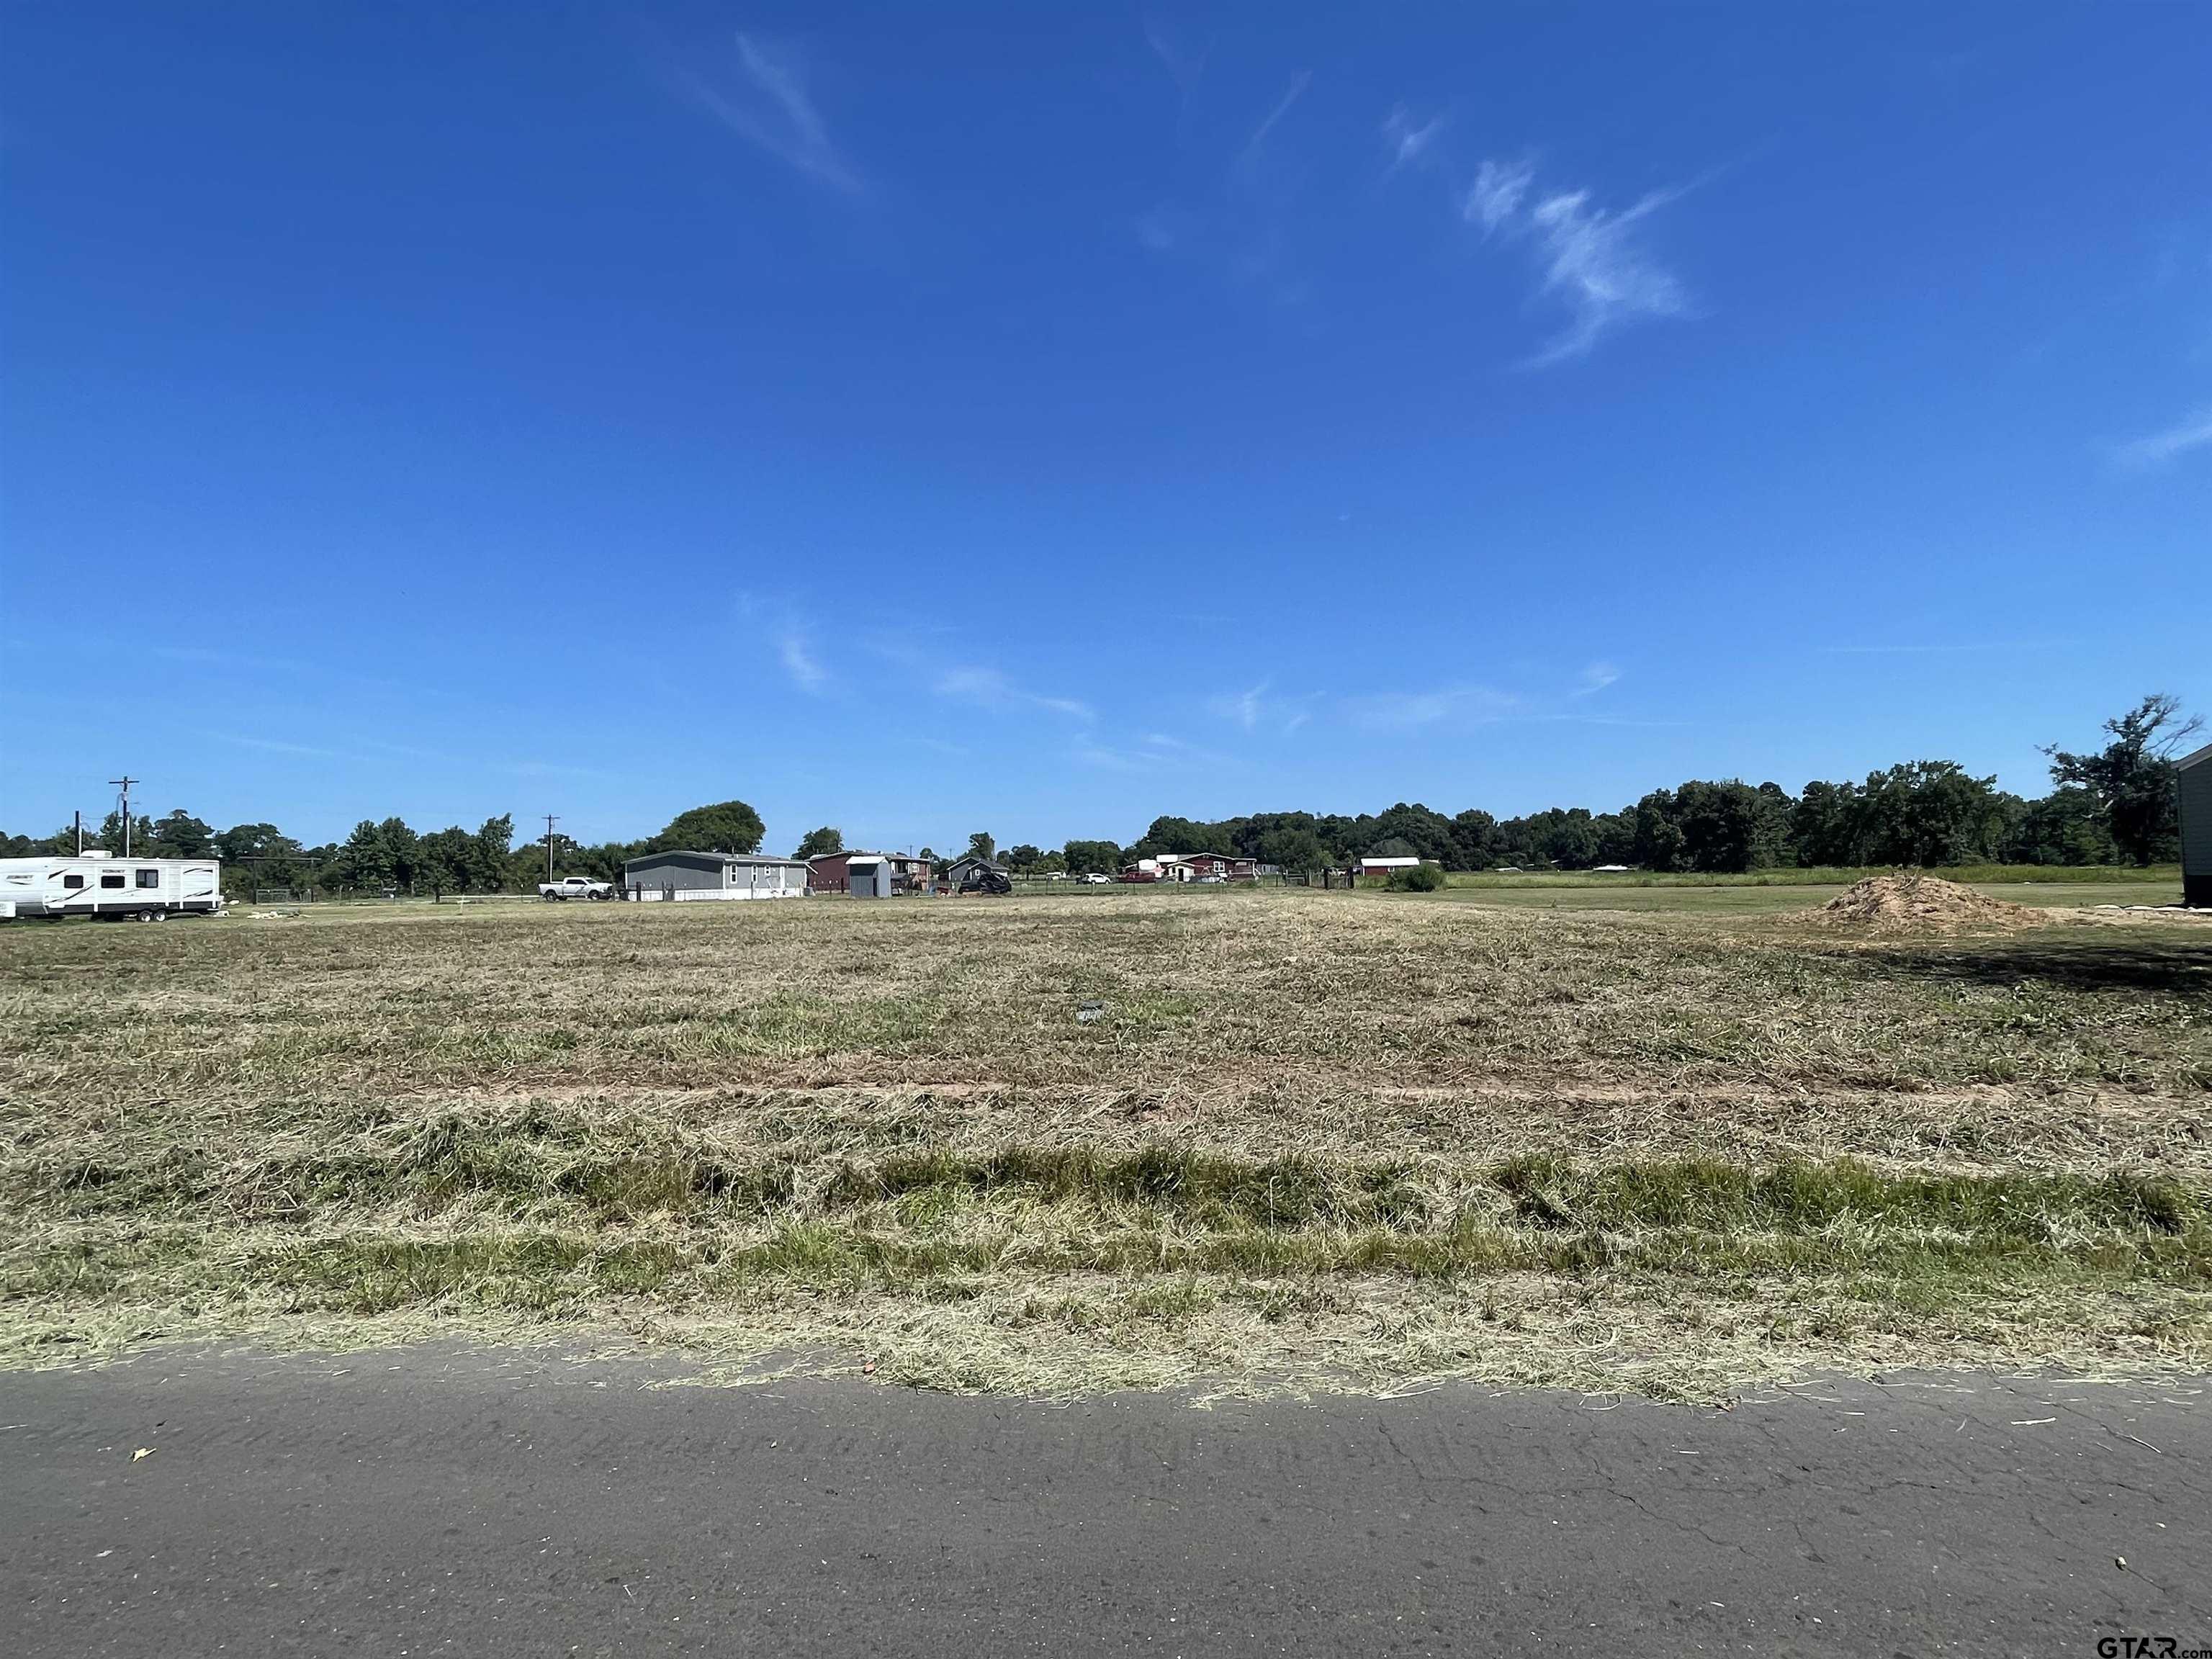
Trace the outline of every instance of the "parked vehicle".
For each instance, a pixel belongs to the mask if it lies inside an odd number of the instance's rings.
[[[108,919],[162,920],[171,914],[217,914],[224,906],[218,860],[126,859],[99,852],[79,855],[0,860],[0,918],[83,915]]]
[[[613,891],[611,883],[573,874],[556,881],[538,884],[538,891],[548,902],[579,898],[595,901],[609,900]]]
[[[1113,878],[1103,872],[1093,872],[1081,876],[1079,879],[1083,884],[1111,884]]]
[[[963,879],[958,890],[962,895],[978,894],[1005,895],[1012,893],[1012,884],[1007,874],[988,865],[979,865]]]

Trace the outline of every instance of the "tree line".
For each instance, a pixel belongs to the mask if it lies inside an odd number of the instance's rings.
[[[1656,790],[1614,812],[1557,807],[1503,820],[1477,808],[1449,816],[1417,802],[1354,816],[1297,811],[1258,813],[1212,822],[1158,817],[1133,844],[1077,839],[1054,852],[1024,844],[1007,849],[1005,862],[1020,872],[1112,871],[1135,859],[1171,853],[1228,853],[1296,870],[1343,865],[1362,856],[1419,856],[1453,871],[1507,867],[1577,870],[1616,864],[1662,872],[1736,872],[1773,867],[1940,866],[1987,863],[2063,866],[2166,863],[2180,857],[2174,755],[2203,725],[2162,694],[2105,723],[2102,747],[2078,753],[2046,746],[2053,788],[2041,798],[2024,799],[1948,760],[1909,762],[1871,773],[1863,782],[1814,781],[1794,795],[1774,782],[1697,780]]]
[[[1422,804],[1399,803],[1379,813],[1263,812],[1213,821],[1160,816],[1134,843],[1077,838],[1054,850],[1021,843],[1000,852],[988,831],[969,836],[966,852],[999,859],[1018,873],[1113,873],[1139,857],[1208,852],[1241,855],[1295,871],[1342,865],[1363,856],[1417,856],[1452,870],[1636,866],[1659,872],[1735,872],[1784,866],[2158,864],[2179,858],[2174,756],[2203,724],[2161,694],[2104,723],[2105,744],[2079,754],[2048,746],[2052,790],[2025,799],[1949,761],[1913,761],[1871,773],[1863,782],[1810,781],[1795,796],[1773,782],[1694,780],[1652,792],[1615,812],[1559,807],[1503,820],[1476,808],[1449,817]],[[418,833],[397,817],[361,822],[343,842],[307,847],[265,822],[218,830],[180,808],[158,818],[140,815],[131,827],[131,850],[148,857],[220,857],[234,893],[257,887],[450,893],[528,891],[547,870],[546,842],[515,843],[513,815]],[[746,802],[732,800],[690,809],[644,841],[584,845],[556,834],[550,850],[556,871],[619,880],[626,860],[663,849],[757,854],[765,836],[762,818]],[[75,834],[68,827],[46,838],[0,835],[0,854],[22,856],[73,852]],[[796,856],[843,850],[839,830],[828,824],[806,833]],[[111,812],[87,843],[120,853],[125,837],[120,815]]]

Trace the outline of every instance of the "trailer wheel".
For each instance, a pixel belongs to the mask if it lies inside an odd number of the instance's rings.
[[[166,921],[167,914],[166,908],[150,910],[145,914],[145,919],[149,921],[159,922]]]

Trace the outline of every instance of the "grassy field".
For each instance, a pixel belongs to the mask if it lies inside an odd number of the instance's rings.
[[[1075,898],[708,906],[395,906],[145,927],[20,925],[0,933],[0,1350],[21,1364],[165,1337],[246,1331],[303,1342],[550,1332],[681,1343],[740,1367],[793,1364],[950,1388],[1406,1387],[1448,1374],[1709,1395],[1805,1367],[2047,1364],[2119,1372],[2212,1365],[2212,925],[2075,915],[2002,936],[1883,943],[1730,912],[1515,908],[1526,888],[1412,896],[1297,891],[1164,893],[1121,889]]]

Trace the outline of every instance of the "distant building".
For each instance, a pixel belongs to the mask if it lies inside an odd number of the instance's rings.
[[[1393,872],[1418,867],[1425,861],[1417,856],[1361,857],[1357,863],[1357,874],[1363,878],[1387,880]]]
[[[854,884],[856,864],[869,871],[867,880],[871,891],[861,896],[889,896],[925,891],[931,874],[930,861],[914,854],[872,853],[850,850],[817,856],[808,860],[810,891],[861,893]]]
[[[1004,893],[1012,891],[1012,883],[1006,868],[994,860],[971,854],[952,861],[943,879],[949,890],[956,894],[968,890]]]
[[[1232,882],[1253,882],[1257,880],[1257,860],[1251,858],[1210,853],[1175,855],[1162,862],[1174,870],[1171,878],[1185,882],[1212,878]]]
[[[671,850],[646,855],[624,863],[624,884],[629,897],[644,901],[706,901],[804,897],[807,892],[809,871],[805,860],[754,855]]]
[[[1257,882],[1259,872],[1258,860],[1237,855],[1203,853],[1162,854],[1155,858],[1139,858],[1124,866],[1121,878],[1127,883],[1191,883],[1206,878],[1234,882]]]
[[[2212,908],[2212,744],[2208,744],[2177,762],[2184,880],[2184,902],[2192,907]]]

